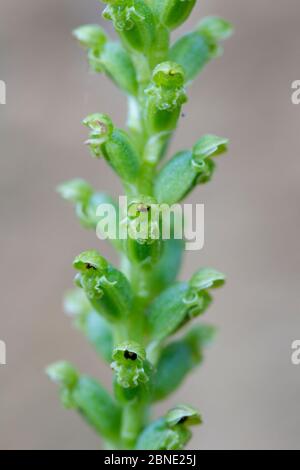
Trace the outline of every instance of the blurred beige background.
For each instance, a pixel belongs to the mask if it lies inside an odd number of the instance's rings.
[[[215,302],[205,320],[215,323],[220,330],[216,343],[208,353],[205,365],[192,376],[170,402],[184,401],[192,403],[202,411],[206,424],[196,432],[190,447],[205,449],[300,449],[300,366],[291,366],[291,341],[300,338],[299,289],[300,257],[299,242],[300,154],[300,106],[291,105],[291,82],[300,78],[299,54],[300,46],[300,0],[201,0],[186,28],[191,27],[202,15],[219,14],[234,23],[236,31],[234,38],[225,44],[225,56],[209,65],[190,91],[190,100],[172,149],[187,147],[206,131],[227,136],[232,140],[230,154],[219,160],[219,168],[212,183],[195,191],[192,200],[206,203],[206,242],[204,251],[187,254],[183,276],[187,276],[201,265],[212,265],[228,274],[228,286],[217,293]],[[71,327],[69,319],[63,315],[61,303],[63,292],[72,285],[73,271],[70,265],[74,256],[86,248],[97,247],[113,261],[114,254],[92,234],[80,228],[70,207],[55,194],[54,189],[59,182],[77,176],[83,177],[99,187],[115,193],[120,191],[116,178],[102,162],[92,160],[82,144],[87,135],[80,122],[88,113],[96,111],[109,112],[121,126],[125,116],[125,100],[104,77],[89,75],[84,55],[69,33],[78,24],[101,21],[98,0],[1,0],[0,35],[0,78],[7,82],[7,106],[0,105],[1,185],[1,268],[0,275],[1,297],[0,338],[7,343],[7,366],[0,366],[0,449],[98,449],[100,441],[75,413],[63,410],[59,404],[56,387],[49,383],[43,372],[44,365],[64,357],[110,384],[110,370],[102,365],[83,337]]]

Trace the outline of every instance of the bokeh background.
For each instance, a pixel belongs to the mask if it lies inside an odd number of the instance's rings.
[[[188,276],[201,265],[212,265],[228,274],[228,286],[217,293],[215,302],[205,318],[219,327],[219,336],[207,355],[205,365],[188,379],[184,386],[168,403],[189,402],[200,408],[206,424],[195,432],[190,448],[213,449],[300,449],[300,367],[291,365],[291,342],[300,337],[299,294],[300,252],[299,247],[300,107],[291,104],[291,82],[300,78],[299,58],[300,40],[300,0],[199,0],[193,16],[183,30],[190,28],[205,14],[219,14],[235,24],[235,36],[225,44],[225,55],[208,66],[190,91],[190,99],[173,145],[173,150],[190,146],[202,133],[210,132],[230,137],[230,153],[219,160],[219,168],[212,183],[195,191],[190,201],[206,203],[206,241],[204,250],[187,254],[182,276]],[[0,106],[0,144],[1,148],[0,195],[1,206],[0,337],[7,345],[7,366],[0,366],[0,449],[98,449],[100,441],[75,413],[63,410],[59,404],[56,387],[49,383],[43,372],[45,365],[62,358],[73,361],[81,370],[95,375],[110,386],[110,370],[99,362],[94,352],[62,312],[62,295],[72,284],[73,273],[71,262],[75,255],[88,248],[98,248],[114,262],[115,256],[108,246],[80,228],[70,207],[59,199],[53,188],[60,182],[80,175],[103,190],[121,193],[117,179],[103,162],[92,160],[83,144],[86,134],[80,122],[88,113],[98,111],[110,113],[120,126],[125,121],[125,99],[106,78],[89,74],[84,54],[71,37],[70,31],[79,24],[101,22],[99,1],[90,0],[1,0],[0,33],[0,78],[7,82],[7,104]]]

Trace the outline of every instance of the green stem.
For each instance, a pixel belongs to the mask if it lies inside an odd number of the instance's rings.
[[[121,438],[124,445],[129,450],[134,448],[137,438],[142,428],[144,422],[145,410],[145,404],[142,402],[133,401],[124,406],[123,415],[121,434]]]

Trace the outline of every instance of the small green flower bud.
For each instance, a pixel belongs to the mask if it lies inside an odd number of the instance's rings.
[[[209,17],[201,21],[197,29],[194,31],[185,35],[177,40],[171,48],[169,54],[169,58],[182,66],[185,72],[186,82],[189,82],[194,79],[197,75],[210,60],[219,55],[222,51],[219,45],[219,42],[228,38],[232,32],[232,28],[230,24],[221,18],[213,17]]]
[[[102,48],[107,41],[107,37],[105,33],[101,27],[97,25],[83,25],[74,30],[73,33],[74,36],[84,47],[89,49],[94,48]]]
[[[88,201],[94,192],[92,187],[85,181],[81,179],[76,179],[65,182],[58,186],[57,190],[60,195],[66,200],[75,203],[84,203]]]
[[[191,438],[191,434],[190,430],[185,427],[181,426],[177,426],[173,427],[169,426],[165,418],[161,418],[147,426],[144,430],[140,435],[137,442],[136,449],[139,450],[180,450],[184,448]]]
[[[60,361],[49,366],[46,370],[48,377],[54,382],[59,385],[60,389],[60,397],[63,404],[66,408],[71,408],[74,404],[72,399],[72,395],[73,391],[77,385],[79,379],[79,375],[74,367],[69,363],[65,361]]]
[[[215,166],[211,158],[221,154],[227,150],[228,139],[208,135],[203,137],[197,142],[192,151],[184,151],[177,154],[164,166],[157,176],[155,181],[154,192],[155,196],[159,203],[166,203],[170,205],[180,201],[198,184],[205,183],[211,179]]]
[[[105,72],[108,77],[112,79],[119,88],[131,95],[136,96],[138,88],[136,73],[133,63],[130,56],[124,48],[117,42],[108,41],[102,48],[93,48],[89,50],[88,57],[90,66],[93,71],[100,73]]]
[[[154,134],[166,131],[171,131],[175,129],[180,113],[182,105],[188,100],[184,88],[184,72],[181,66],[173,62],[165,62],[157,66],[153,72],[151,85],[145,91],[147,96],[146,105],[146,117],[149,133]]]
[[[125,389],[130,388],[135,388],[139,385],[148,382],[149,378],[146,372],[146,351],[137,343],[129,341],[121,344],[116,347],[113,352],[113,361],[111,366],[115,371],[118,384]]]
[[[203,359],[203,348],[210,342],[214,335],[215,329],[208,325],[199,325],[194,327],[181,339],[168,344],[161,352],[157,365],[155,374],[153,378],[153,400],[162,400],[175,391],[182,383],[190,371],[192,371]]]
[[[177,28],[187,20],[191,13],[196,3],[196,0],[154,0],[153,5],[154,10],[157,16],[162,23],[163,24],[170,29],[174,29]]]
[[[79,219],[82,226],[86,228],[95,230],[99,221],[99,217],[97,215],[97,209],[102,204],[111,204],[115,206],[114,200],[109,196],[107,194],[95,192],[93,188],[85,181],[80,179],[75,179],[63,183],[57,187],[58,193],[66,200],[74,203],[76,214]],[[118,243],[114,241],[116,245]]]
[[[115,28],[124,42],[129,48],[145,53],[149,51],[155,38],[155,23],[154,16],[151,9],[144,0],[103,0],[103,2],[108,4],[103,13],[104,19],[112,20]]]
[[[125,183],[131,183],[135,182],[139,172],[140,167],[139,156],[132,143],[128,135],[122,130],[115,128],[110,118],[106,115],[97,113],[88,116],[83,122],[91,131],[88,141],[86,143],[89,145],[92,155],[96,157],[103,155],[108,162]]]
[[[202,418],[197,411],[191,407],[186,405],[179,405],[168,412],[165,417],[161,418],[147,426],[141,434],[138,440],[136,448],[146,450],[181,450],[187,444],[191,437],[189,426],[202,424]]]
[[[46,370],[47,374],[52,381],[63,387],[65,387],[71,390],[75,387],[78,381],[79,376],[75,368],[69,363],[65,361],[61,361],[53,364],[49,366]]]
[[[213,17],[207,17],[202,20],[199,24],[198,28],[199,32],[209,38],[210,40],[215,42],[227,39],[231,36],[233,32],[233,28],[231,24],[227,21],[221,18],[211,16]]]
[[[128,215],[125,221],[127,226],[128,236],[125,242],[125,250],[129,260],[140,265],[145,268],[150,268],[159,261],[162,251],[162,242],[160,234],[159,219],[159,210],[155,200],[147,197],[145,198],[140,197],[139,199],[131,201],[127,211]]]
[[[64,362],[59,362],[48,367],[47,373],[51,380],[52,380],[60,385],[60,394],[64,405],[70,408],[76,409],[85,419],[85,420],[95,428],[97,432],[107,439],[118,439],[118,435],[121,419],[121,412],[119,407],[102,386],[94,380],[86,376],[81,376],[71,364]]]
[[[210,304],[212,299],[207,291],[199,291],[195,288],[191,287],[188,283],[182,282],[168,288],[157,297],[151,305],[148,312],[148,321],[150,333],[153,340],[157,341],[161,341],[175,332],[190,320],[199,315],[204,313]]]
[[[168,88],[181,88],[184,84],[184,73],[182,67],[176,63],[169,62],[165,62],[160,64],[154,69],[152,77],[153,83],[157,86]]]
[[[92,250],[83,253],[75,258],[73,265],[79,272],[75,279],[76,285],[82,288],[94,309],[110,321],[117,321],[123,319],[129,314],[132,304],[132,296],[131,287],[127,279],[123,274],[108,263],[97,251]]]
[[[95,380],[87,376],[81,376],[79,381],[72,394],[73,406],[100,435],[109,440],[117,440],[121,422],[121,410],[114,400],[104,388]]]
[[[172,427],[178,425],[183,425],[187,426],[198,425],[202,423],[202,419],[198,411],[191,407],[186,405],[179,405],[169,411],[166,416],[166,422]]]

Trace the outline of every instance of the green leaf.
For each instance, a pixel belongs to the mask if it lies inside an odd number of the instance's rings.
[[[154,185],[154,195],[159,203],[166,203],[170,205],[181,201],[196,185],[205,183],[211,179],[215,166],[211,158],[221,154],[227,150],[228,139],[226,139],[211,135],[206,135],[197,142],[191,151],[183,151],[178,153],[161,169],[156,178]]]
[[[102,48],[107,41],[107,37],[105,33],[102,28],[98,25],[92,25],[84,25],[79,27],[73,31],[74,37],[86,48]]]
[[[130,312],[132,304],[132,294],[131,287],[126,277],[119,271],[111,265],[95,250],[91,250],[81,254],[75,258],[73,265],[79,272],[76,278],[76,285],[82,288],[94,309],[108,320],[113,322],[124,319]]]
[[[111,366],[115,371],[118,384],[124,388],[136,388],[138,385],[148,383],[149,378],[146,372],[146,353],[143,347],[137,343],[132,341],[128,341],[118,345],[113,352],[113,362]]]
[[[153,8],[157,16],[158,20],[162,22],[164,25],[172,30],[177,28],[187,20],[191,13],[196,3],[196,0],[152,0]]]
[[[66,313],[73,318],[75,326],[82,332],[84,333],[89,341],[94,347],[99,355],[105,359],[109,364],[112,360],[113,340],[113,335],[111,327],[108,322],[95,311],[92,308],[84,292],[80,289],[76,289],[71,291],[66,294],[64,302],[64,308]]]
[[[156,31],[155,26],[154,16],[151,9],[144,0],[103,0],[103,3],[108,4],[103,13],[104,18],[112,21],[116,30],[119,34],[126,46],[133,50],[144,53],[148,53],[155,39],[155,35]]]
[[[182,383],[190,371],[191,371],[203,361],[203,349],[212,339],[215,333],[215,329],[208,325],[197,325],[181,339],[167,345],[162,351],[157,365],[156,372],[153,377],[153,396],[154,400],[162,400],[175,391]]]
[[[119,407],[105,389],[95,380],[87,376],[80,376],[76,369],[68,363],[62,362],[51,365],[46,371],[51,380],[54,380],[60,387],[61,396],[63,403],[69,407],[77,410],[94,429],[106,439],[117,440],[121,422],[121,412]]]
[[[135,148],[128,135],[122,130],[115,128],[109,116],[97,113],[88,116],[82,123],[91,130],[89,138],[86,143],[89,145],[92,155],[96,157],[103,155],[107,161],[124,182],[131,183],[135,182],[140,169],[139,156]]]

